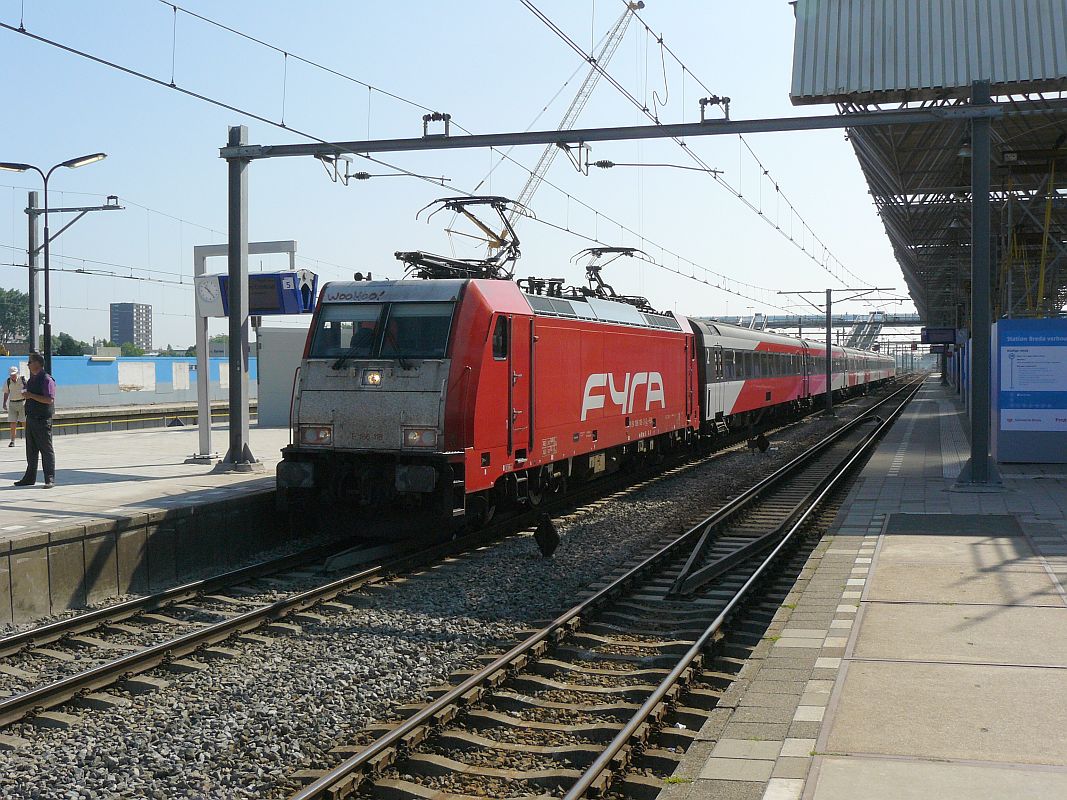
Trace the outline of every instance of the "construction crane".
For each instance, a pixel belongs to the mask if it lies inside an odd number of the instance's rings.
[[[596,85],[621,43],[634,12],[645,8],[645,3],[641,0],[634,2],[628,2],[625,10],[606,35],[599,53],[590,59],[591,68],[580,87],[556,130],[563,131],[573,128],[581,112],[587,104]],[[507,220],[509,228],[513,226],[522,209],[527,208],[532,197],[543,181],[556,156],[563,147],[551,143],[546,147],[524,186],[516,199],[516,205],[512,209]]]

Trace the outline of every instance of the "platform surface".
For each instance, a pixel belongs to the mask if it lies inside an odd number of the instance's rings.
[[[157,428],[124,432],[84,434],[54,437],[57,465],[56,488],[43,490],[43,475],[39,467],[36,486],[22,488],[11,485],[25,474],[25,442],[20,438],[12,449],[0,443],[0,541],[16,541],[32,534],[96,520],[116,519],[140,513],[229,497],[237,493],[274,487],[274,466],[280,458],[280,448],[289,442],[289,429],[250,428],[250,445],[253,453],[266,467],[261,473],[212,473],[213,464],[184,464],[185,459],[198,450],[198,429],[194,425],[181,428]],[[228,441],[227,426],[219,425],[212,428],[212,446],[224,454]]]
[[[960,404],[932,377],[881,444],[855,484],[830,533],[815,552],[749,664],[701,734],[679,773],[687,782],[672,786],[661,796],[673,800],[728,798],[763,800],[966,800],[1067,797],[1067,470],[1055,465],[1002,466],[1003,489],[990,492],[967,491],[955,481],[969,453]]]

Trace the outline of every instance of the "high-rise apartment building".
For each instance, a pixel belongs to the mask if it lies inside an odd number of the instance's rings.
[[[152,306],[148,304],[128,303],[110,303],[110,338],[117,346],[129,342],[148,351],[152,348]]]

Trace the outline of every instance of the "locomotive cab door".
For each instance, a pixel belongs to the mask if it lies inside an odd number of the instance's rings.
[[[517,461],[524,461],[528,459],[532,420],[532,409],[533,325],[532,317],[515,315],[511,319],[511,331],[509,356],[510,378],[508,390],[509,403],[508,452]]]

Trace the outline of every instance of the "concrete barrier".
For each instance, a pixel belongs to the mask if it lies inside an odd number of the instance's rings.
[[[222,572],[277,544],[287,535],[285,526],[275,511],[273,489],[213,502],[66,527],[0,543],[0,622],[26,622],[69,609],[84,607],[125,593],[158,590],[180,582]]]

